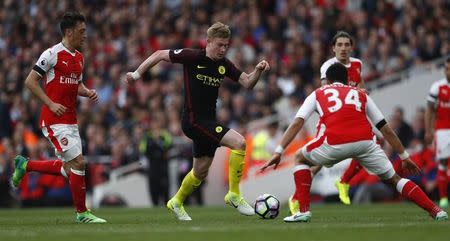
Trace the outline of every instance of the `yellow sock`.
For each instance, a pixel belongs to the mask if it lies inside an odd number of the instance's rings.
[[[240,194],[239,185],[242,174],[244,163],[245,151],[241,150],[231,150],[231,152],[229,162],[229,191],[234,192],[232,193]]]
[[[185,177],[183,180],[181,185],[174,197],[178,202],[183,203],[187,196],[191,194],[194,190],[198,188],[202,181],[195,177],[192,169]]]

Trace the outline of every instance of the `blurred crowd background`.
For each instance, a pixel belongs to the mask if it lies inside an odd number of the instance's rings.
[[[88,0],[72,1],[2,0],[0,4],[0,186],[1,206],[15,205],[14,199],[19,199],[22,206],[52,204],[59,198],[62,204],[70,203],[70,195],[63,179],[30,174],[19,192],[11,192],[8,183],[13,156],[20,154],[36,159],[54,158],[54,152],[48,142],[42,135],[38,125],[40,103],[24,87],[24,81],[41,53],[61,40],[58,23],[65,10],[77,9],[87,17],[88,38],[83,50],[86,61],[84,79],[85,85],[98,91],[100,102],[95,104],[84,98],[79,99],[78,118],[84,152],[91,164],[89,179],[91,186],[107,180],[109,171],[145,157],[150,162],[149,175],[162,175],[156,180],[164,180],[168,160],[177,155],[188,160],[179,173],[188,171],[192,153],[189,141],[181,132],[180,115],[183,103],[183,86],[181,66],[164,63],[159,64],[133,85],[125,86],[122,81],[125,72],[134,70],[145,58],[157,49],[204,48],[206,30],[213,22],[220,21],[229,25],[232,31],[232,42],[227,55],[240,69],[250,72],[259,60],[267,59],[272,69],[251,92],[229,81],[221,87],[217,111],[218,120],[245,135],[248,131],[247,124],[264,117],[278,115],[280,122],[261,130],[266,131],[274,127],[272,136],[280,135],[308,94],[320,85],[319,68],[323,62],[332,57],[331,39],[338,30],[348,31],[354,38],[354,56],[363,61],[362,77],[368,83],[404,70],[450,54],[450,2],[443,0],[307,0],[303,1],[285,0],[219,0],[215,1],[199,0]],[[400,105],[393,113],[385,113],[404,144],[417,151],[423,151],[424,108],[418,109],[414,120],[407,123]],[[418,179],[430,193],[434,191],[432,161],[427,174]],[[165,200],[167,182],[155,188]]]

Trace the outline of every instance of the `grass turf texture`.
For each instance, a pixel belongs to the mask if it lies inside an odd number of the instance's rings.
[[[334,240],[338,241],[365,240],[393,240],[397,241],[428,240],[447,240],[450,235],[449,222],[436,222],[420,209],[410,203],[401,204],[379,204],[346,206],[338,204],[328,205],[312,205],[312,223],[285,223],[281,220],[287,213],[287,205],[283,205],[280,216],[273,220],[264,220],[255,216],[251,217],[242,216],[230,207],[186,207],[194,221],[188,223],[176,221],[174,217],[166,209],[160,208],[137,209],[117,208],[104,208],[94,211],[95,215],[107,219],[108,224],[74,224],[75,216],[71,208],[58,209],[0,209],[0,240],[5,241],[12,240],[17,241],[28,240],[56,241],[83,240],[104,241],[123,240],[175,240],[180,241],[197,240],[225,240],[229,241],[248,240],[268,240],[272,241],[287,240]]]

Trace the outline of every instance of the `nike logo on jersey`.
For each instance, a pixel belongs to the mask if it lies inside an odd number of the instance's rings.
[[[200,69],[206,68],[206,66],[197,65],[197,68]]]

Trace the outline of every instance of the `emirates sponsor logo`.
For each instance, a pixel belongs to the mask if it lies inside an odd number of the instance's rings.
[[[62,76],[60,78],[60,84],[78,84],[79,80],[79,78],[77,74],[72,73],[71,72],[70,77]]]
[[[450,102],[440,102],[439,105],[440,107],[445,108],[450,108]]]

